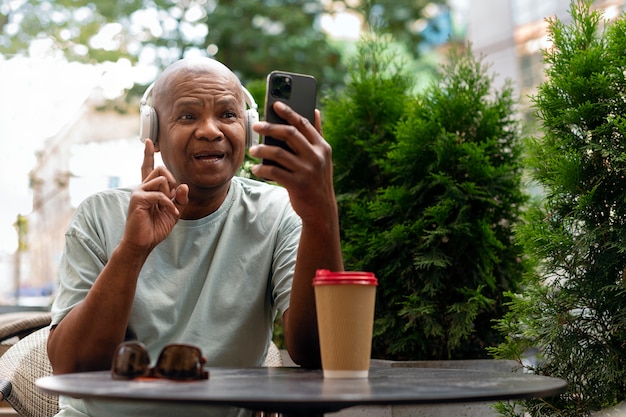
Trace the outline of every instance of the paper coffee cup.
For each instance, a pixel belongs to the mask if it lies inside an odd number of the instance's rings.
[[[367,272],[333,272],[326,270],[318,270],[313,281],[315,296],[323,373],[325,378],[367,378],[370,362],[377,279],[373,273]]]

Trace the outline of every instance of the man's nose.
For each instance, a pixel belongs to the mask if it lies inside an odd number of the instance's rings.
[[[212,117],[205,117],[199,121],[198,126],[195,132],[195,138],[202,140],[207,140],[211,141],[216,140],[220,140],[224,138],[224,135],[220,128],[219,122],[216,118]]]

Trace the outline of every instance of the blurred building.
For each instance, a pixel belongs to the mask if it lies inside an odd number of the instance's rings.
[[[495,85],[502,85],[506,79],[511,80],[522,102],[522,113],[528,112],[529,95],[534,93],[536,88],[544,79],[544,71],[542,49],[549,47],[546,18],[557,16],[563,22],[572,21],[569,13],[571,0],[451,0],[458,4],[457,12],[461,13],[467,27],[466,36],[471,45],[476,56],[484,56],[484,62],[491,65],[491,69],[497,76]],[[604,19],[611,20],[622,14],[626,8],[626,0],[596,0],[592,7],[604,10]]]
[[[33,212],[24,218],[25,237],[15,255],[15,303],[23,305],[40,305],[49,303],[56,287],[58,266],[63,251],[65,230],[76,206],[88,195],[107,188],[140,183],[140,170],[143,154],[143,146],[138,139],[139,116],[137,110],[126,115],[112,109],[99,108],[100,100],[96,93],[84,103],[78,114],[56,135],[48,139],[37,157],[37,163],[30,173],[30,182],[33,192]]]

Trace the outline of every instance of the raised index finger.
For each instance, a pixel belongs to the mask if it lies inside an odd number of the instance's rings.
[[[145,142],[144,155],[143,162],[141,168],[142,181],[146,179],[149,174],[154,170],[154,145],[151,139],[146,139]]]

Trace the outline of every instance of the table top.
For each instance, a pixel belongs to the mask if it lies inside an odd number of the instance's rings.
[[[486,401],[553,396],[565,390],[566,382],[559,379],[529,374],[470,370],[411,368],[371,368],[369,379],[324,379],[321,371],[290,367],[278,368],[210,368],[210,379],[201,381],[181,382],[161,379],[121,381],[112,379],[108,371],[79,373],[45,377],[37,380],[37,387],[44,392],[84,398],[197,403],[234,406],[256,410],[270,410],[286,412],[307,408],[326,413],[357,405],[427,404]]]

